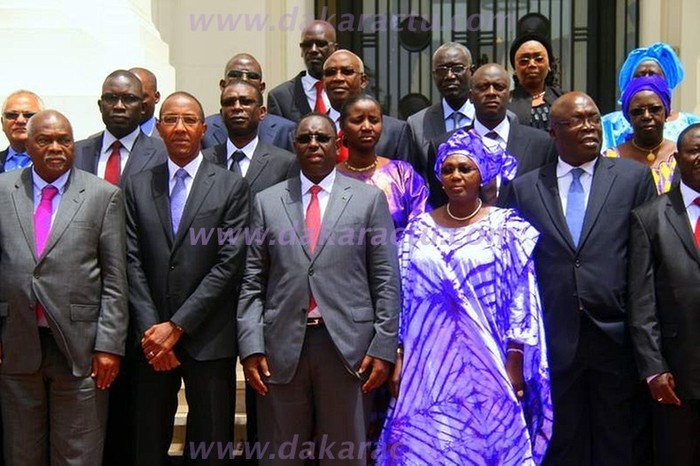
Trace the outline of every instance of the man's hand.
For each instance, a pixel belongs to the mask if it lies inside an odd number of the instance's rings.
[[[509,350],[507,353],[505,367],[506,373],[515,393],[517,400],[522,402],[525,396],[525,384],[523,372],[523,363],[524,355],[522,351],[522,345],[518,345],[509,343]]]
[[[262,354],[253,354],[242,361],[243,370],[246,382],[250,384],[253,389],[258,393],[263,396],[267,395],[268,389],[261,378],[261,373],[266,377],[270,377],[272,373],[270,373],[266,356]]]
[[[394,367],[391,376],[388,381],[388,385],[389,391],[392,397],[398,398],[400,389],[401,374],[403,362],[403,353],[397,352],[397,355]]]
[[[181,365],[174,351],[172,349],[171,351],[158,353],[159,355],[150,360],[149,363],[155,371],[169,371],[174,369]]]
[[[390,371],[391,363],[378,358],[371,357],[366,355],[363,359],[359,371],[358,371],[360,375],[364,374],[371,365],[372,369],[368,379],[362,386],[363,393],[367,393],[379,387],[387,380]]]
[[[660,403],[681,406],[681,401],[677,396],[675,392],[675,380],[673,376],[670,372],[664,372],[654,378],[648,383],[651,395],[654,400]]]
[[[97,388],[107,390],[116,378],[119,372],[121,357],[115,354],[103,352],[94,352],[92,359],[92,371],[91,375],[96,381]]]
[[[154,359],[162,357],[162,353],[167,353],[171,351],[180,338],[183,332],[176,327],[174,323],[169,321],[153,325],[147,329],[141,341],[142,348],[145,356],[149,363]]]

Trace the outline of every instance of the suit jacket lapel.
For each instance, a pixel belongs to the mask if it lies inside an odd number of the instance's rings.
[[[424,129],[425,134],[424,135],[425,139],[431,140],[437,136],[446,132],[445,122],[443,116],[441,103],[430,107],[426,112],[424,122],[427,123]]]
[[[172,246],[173,241],[172,224],[170,211],[169,188],[169,176],[167,163],[155,167],[152,172],[152,194],[158,216],[161,222],[169,246]]]
[[[56,244],[71,222],[73,218],[80,208],[84,200],[85,185],[82,182],[82,177],[76,173],[76,169],[72,169],[69,177],[57,211],[43,252],[39,260],[47,254]]]
[[[299,243],[307,257],[311,260],[312,256],[309,248],[306,236],[302,197],[301,190],[301,181],[298,176],[287,181],[287,192],[282,199],[282,204],[289,221],[297,236]]]
[[[599,156],[594,168],[594,172],[583,224],[578,247],[580,248],[584,245],[587,238],[596,222],[599,215],[603,207],[616,176],[610,169],[614,164],[614,160]]]
[[[256,180],[262,172],[268,162],[269,153],[261,147],[260,142],[259,142],[254,152],[252,157],[247,171],[246,172],[245,178],[248,183],[251,188]]]
[[[299,110],[302,116],[312,112],[306,96],[301,77],[306,73],[302,72],[295,78],[294,83],[295,88],[293,94],[293,98],[296,106]]]
[[[83,148],[83,158],[86,162],[83,168],[93,174],[97,175],[98,171],[98,164],[102,148],[102,141],[104,132],[101,132],[91,139],[89,144],[86,144]]]
[[[572,250],[576,250],[562,209],[558,188],[556,172],[556,162],[545,166],[541,169],[539,178],[536,185],[545,210],[549,216],[552,223],[566,243],[570,246]]]
[[[35,260],[39,260],[36,254],[36,246],[33,215],[34,209],[32,169],[25,169],[15,185],[16,190],[12,194],[14,205],[19,221],[21,229],[30,250]]]
[[[206,198],[214,182],[215,172],[206,160],[202,160],[200,167],[192,183],[191,189],[186,202],[178,230],[173,243],[173,249],[178,247],[185,237],[188,236],[189,228],[200,208],[203,202]]]
[[[122,180],[126,180],[132,173],[138,173],[142,171],[155,151],[152,145],[148,149],[146,146],[147,142],[146,138],[148,137],[140,131],[133,145],[123,172],[120,177],[120,186],[124,186]]]
[[[342,175],[336,173],[336,176],[325,211],[324,212],[321,230],[319,237],[318,243],[314,252],[314,257],[311,262],[321,253],[326,245],[327,241],[334,229],[338,221],[344,212],[346,207],[352,196],[351,188]]]
[[[675,232],[690,255],[696,262],[700,263],[700,253],[696,244],[687,214],[680,189],[679,187],[674,187],[668,194],[668,200],[665,211],[665,215]]]

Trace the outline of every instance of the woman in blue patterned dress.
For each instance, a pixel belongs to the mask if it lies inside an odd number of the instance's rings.
[[[484,146],[477,132],[457,132],[438,149],[435,171],[448,196],[449,202],[435,211],[422,214],[410,223],[403,236],[400,252],[403,298],[400,326],[402,349],[392,380],[395,399],[380,439],[378,464],[387,465],[535,465],[541,463],[551,434],[552,410],[543,326],[532,253],[539,235],[537,231],[512,210],[486,206],[479,200],[479,188],[498,175],[509,181],[516,173],[516,160],[506,152],[493,152]]]

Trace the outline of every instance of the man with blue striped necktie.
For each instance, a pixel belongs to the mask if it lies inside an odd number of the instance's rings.
[[[43,103],[39,96],[29,90],[17,90],[9,95],[3,104],[0,119],[3,131],[9,142],[9,147],[0,153],[0,173],[25,168],[31,165],[31,161],[26,152],[27,131],[26,127],[30,118],[44,108]]]
[[[551,107],[551,133],[558,153],[558,160],[521,176],[511,183],[509,201],[541,234],[535,253],[535,263],[545,316],[545,329],[550,358],[553,403],[555,413],[553,435],[543,464],[547,466],[570,465],[637,465],[652,457],[648,447],[652,440],[641,433],[648,433],[648,396],[637,372],[626,327],[628,240],[631,210],[656,196],[652,174],[644,165],[631,161],[601,157],[599,152],[602,135],[599,110],[591,98],[584,93],[572,92],[559,98]]]

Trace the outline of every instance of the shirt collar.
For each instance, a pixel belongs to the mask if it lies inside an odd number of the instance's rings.
[[[130,154],[135,143],[136,139],[141,131],[140,127],[138,127],[130,133],[119,140],[122,145]],[[112,145],[118,138],[117,138],[109,132],[106,128],[103,134],[102,147],[102,153],[111,153]]]
[[[330,193],[336,176],[336,170],[335,168],[320,182],[316,184],[321,187],[323,191]],[[306,194],[309,190],[315,183],[311,182],[301,171],[300,173],[301,185],[301,191],[302,195]]]
[[[339,128],[339,121],[340,113],[332,107],[330,107],[330,108],[327,113],[327,114],[336,125],[337,128]]]
[[[556,169],[557,178],[561,178],[567,175],[575,168],[581,168],[585,172],[592,176],[593,176],[595,165],[598,159],[598,157],[590,161],[586,162],[582,164],[577,167],[571,165],[562,160],[559,156]]]
[[[169,173],[169,180],[171,180],[175,177],[175,173],[181,168],[187,172],[191,179],[194,179],[197,173],[203,159],[201,151],[193,160],[183,167],[176,165],[169,157],[167,161]]]
[[[252,160],[253,155],[257,147],[259,139],[257,135],[253,140],[243,147],[241,148],[236,147],[230,139],[231,138],[227,139],[226,147],[227,159],[229,163],[234,152],[238,150],[243,151],[247,159]]]
[[[474,120],[474,128],[479,135],[484,136],[490,132],[494,132],[498,134],[502,141],[507,142],[509,133],[510,125],[507,117],[493,129],[490,129],[486,127],[477,119]]]
[[[66,172],[50,183],[41,178],[34,168],[32,168],[32,175],[34,187],[40,191],[46,186],[50,184],[58,189],[58,192],[62,194],[65,190],[65,187],[69,177],[72,169],[67,170]]]
[[[680,189],[682,197],[686,210],[694,203],[694,200],[700,196],[700,192],[694,190],[687,185],[682,181],[680,183]]]
[[[309,91],[313,89],[315,92],[315,86],[316,82],[321,81],[317,79],[308,74],[308,72],[305,72],[305,73],[301,78],[302,83],[303,87],[306,91]]]
[[[468,118],[470,122],[474,121],[475,111],[474,107],[470,100],[468,100],[458,109],[454,109],[448,104],[444,98],[442,99],[443,119],[446,120],[452,117],[452,114],[456,111],[458,111]]]
[[[145,135],[150,136],[152,135],[155,130],[156,119],[154,115],[150,119],[140,125],[141,130]]]
[[[10,160],[19,154],[21,153],[19,152],[15,151],[12,147],[13,146],[8,146],[8,151],[7,155],[6,160]],[[27,155],[27,157],[29,157],[26,151],[21,154]]]

